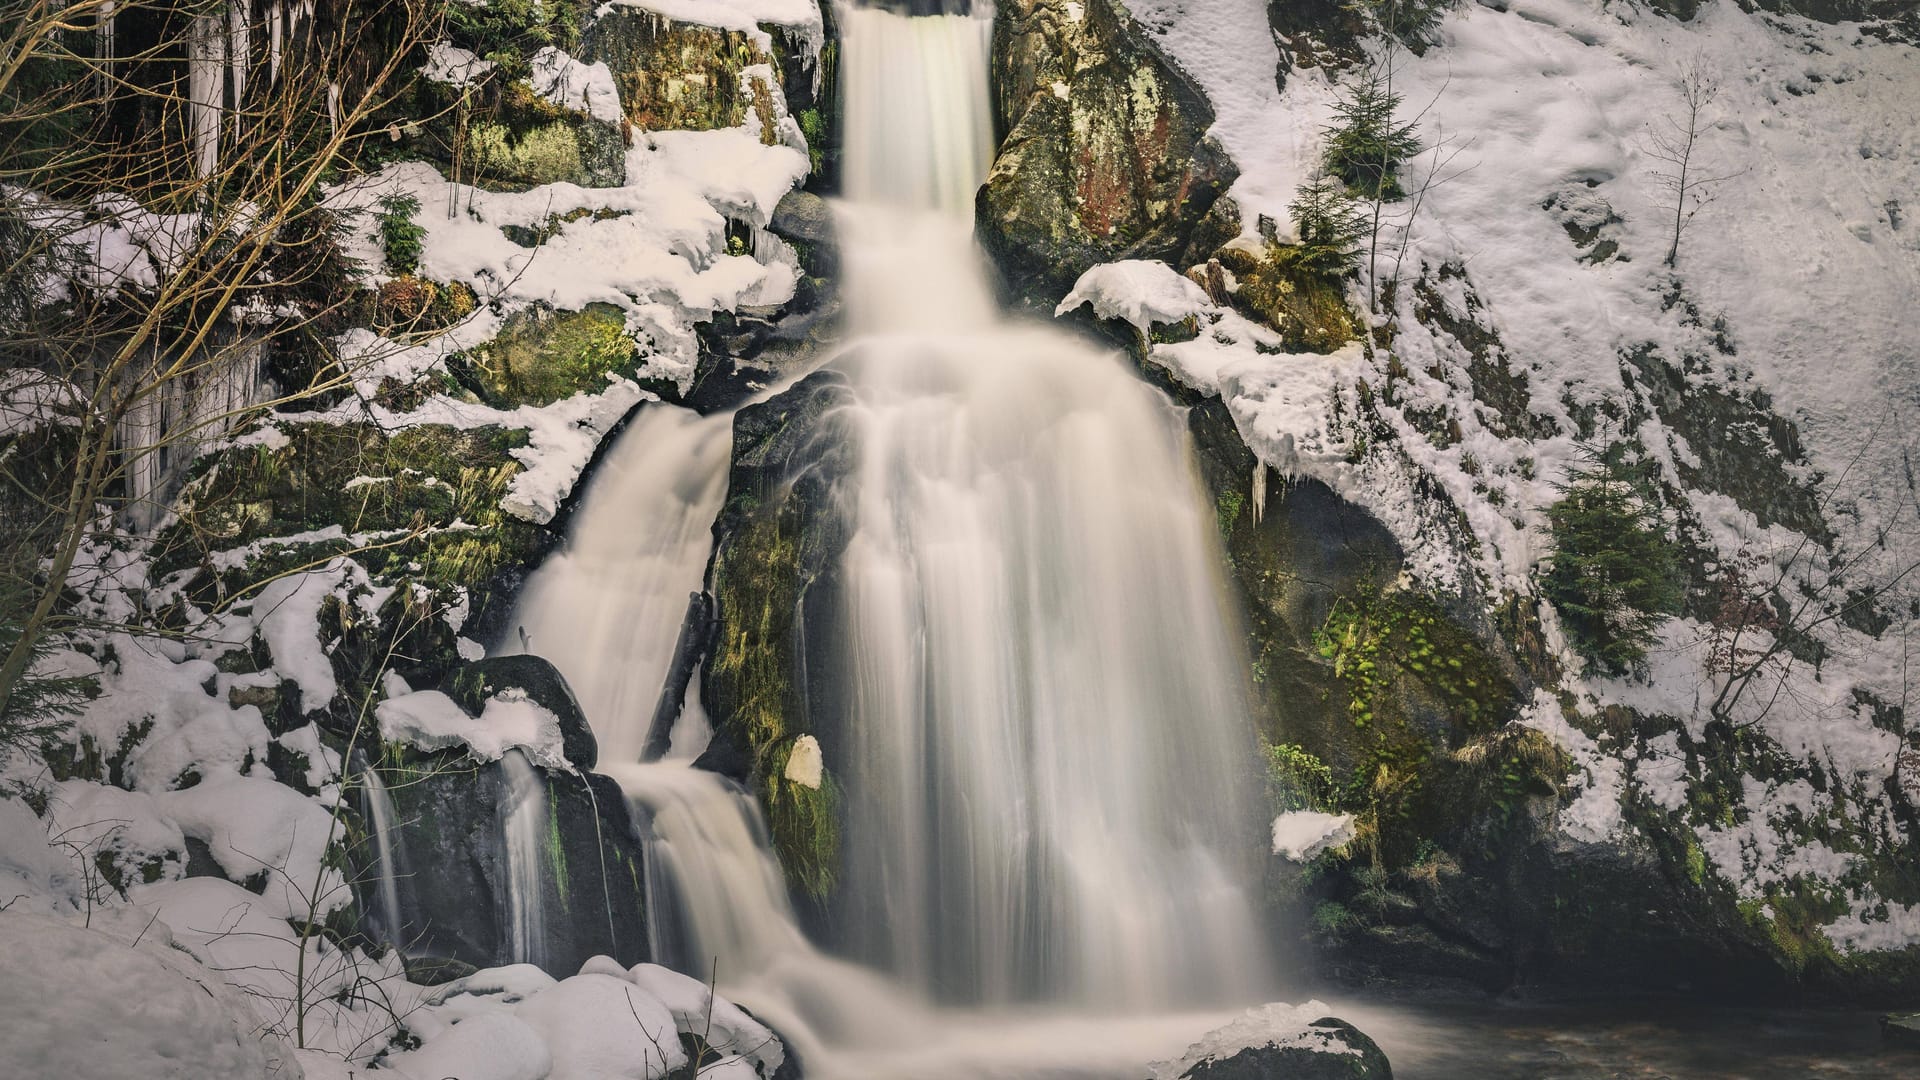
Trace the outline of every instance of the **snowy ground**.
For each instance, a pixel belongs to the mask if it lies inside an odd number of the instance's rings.
[[[1426,276],[1453,316],[1497,332],[1507,362],[1530,379],[1532,411],[1564,433],[1550,438],[1502,437],[1471,402],[1464,345],[1414,319],[1410,288],[1393,311],[1402,407],[1382,410],[1404,461],[1359,454],[1335,413],[1353,414],[1360,380],[1379,386],[1386,362],[1353,346],[1330,357],[1273,355],[1274,337],[1234,313],[1213,307],[1169,267],[1096,267],[1068,300],[1141,326],[1196,316],[1199,339],[1151,350],[1181,381],[1223,397],[1255,453],[1285,474],[1316,477],[1377,514],[1408,548],[1414,572],[1433,587],[1530,594],[1545,546],[1543,513],[1574,455],[1574,407],[1633,401],[1620,354],[1644,345],[1671,359],[1706,358],[1687,374],[1692,386],[1763,392],[1797,426],[1809,460],[1785,473],[1816,483],[1837,558],[1853,562],[1852,582],[1886,585],[1920,560],[1920,515],[1908,464],[1920,447],[1920,228],[1912,218],[1920,200],[1920,51],[1839,26],[1753,12],[1716,0],[1685,24],[1632,5],[1588,0],[1519,0],[1495,6],[1467,3],[1445,18],[1425,55],[1397,54],[1394,80],[1431,151],[1404,171],[1410,189],[1438,174],[1414,221],[1393,220],[1383,235],[1381,278]],[[1858,878],[1860,851],[1896,852],[1905,841],[1887,801],[1901,737],[1874,725],[1855,688],[1896,704],[1910,699],[1911,610],[1920,582],[1906,577],[1882,604],[1896,622],[1877,638],[1836,625],[1822,631],[1833,653],[1820,668],[1787,663],[1736,711],[1789,755],[1840,781],[1828,791],[1751,781],[1738,825],[1696,824],[1712,869],[1756,901],[1770,884],[1795,878],[1841,895],[1850,911],[1825,932],[1840,949],[1890,948],[1920,941],[1916,909],[1885,903]],[[1261,0],[1127,0],[1131,9],[1205,89],[1218,112],[1214,133],[1242,167],[1232,194],[1251,233],[1260,214],[1286,225],[1286,203],[1314,166],[1336,88],[1325,70],[1291,70],[1281,93],[1271,76],[1279,60]],[[1623,795],[1669,812],[1683,808],[1693,763],[1676,733],[1638,745],[1603,744],[1568,723],[1550,698],[1524,720],[1562,740],[1582,767],[1563,825],[1578,839],[1604,839],[1621,829]],[[1567,680],[1583,712],[1613,701],[1677,719],[1694,740],[1722,675],[1710,666],[1711,629],[1679,619],[1669,625],[1646,680]],[[1826,552],[1781,524],[1763,525],[1724,495],[1685,489],[1684,516],[1722,563],[1821,587]],[[1691,70],[1716,87],[1695,167],[1725,179],[1686,229],[1675,270],[1663,265],[1673,224],[1651,140],[1681,108],[1679,82]],[[1692,450],[1654,417],[1639,434],[1676,489]],[[1464,546],[1413,494],[1417,473],[1438,481],[1472,527]],[[1438,447],[1407,419],[1414,410],[1438,407],[1460,423],[1460,439]],[[1565,224],[1597,228],[1618,254],[1598,261],[1571,240]],[[1846,833],[1848,852],[1807,837],[1814,825]],[[1699,316],[1665,300],[1677,285]]]

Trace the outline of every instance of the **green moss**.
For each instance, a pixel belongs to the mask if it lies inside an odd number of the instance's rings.
[[[558,813],[554,810],[560,804],[549,780],[547,795],[547,833],[545,845],[545,852],[549,875],[554,883],[563,911],[569,908],[571,896],[567,858]]]
[[[1265,746],[1268,785],[1272,801],[1279,812],[1298,810],[1325,810],[1332,804],[1335,788],[1332,770],[1319,758],[1300,746],[1291,744]]]
[[[1486,728],[1513,699],[1513,688],[1475,639],[1452,623],[1430,597],[1408,590],[1387,591],[1370,582],[1336,600],[1314,638],[1315,648],[1349,690],[1349,714],[1357,727],[1373,722],[1377,708],[1399,678],[1410,677],[1439,699],[1455,723],[1470,730]]]
[[[1229,488],[1221,491],[1216,500],[1216,517],[1218,527],[1223,537],[1231,536],[1234,525],[1239,519],[1245,504],[1245,500],[1238,490]]]
[[[797,601],[798,545],[778,517],[761,515],[748,523],[723,555],[713,574],[720,587],[716,600],[726,615],[711,674],[733,706],[731,713],[754,751],[756,766],[765,769],[767,749],[787,735],[787,717],[799,711],[789,678]]]
[[[1240,285],[1232,300],[1244,313],[1279,332],[1288,350],[1329,353],[1360,337],[1362,327],[1346,300],[1344,280],[1303,261],[1306,251],[1272,243],[1261,256],[1237,247],[1223,249],[1218,256],[1223,266],[1235,274]]]
[[[785,778],[785,767],[794,742],[790,739],[771,749],[763,765],[761,799],[767,811],[776,854],[790,882],[818,900],[832,891],[838,858],[839,832],[836,814],[839,800],[837,784],[824,770],[819,788],[810,788]]]
[[[452,359],[450,366],[477,392],[495,406],[547,405],[582,392],[596,392],[605,388],[609,376],[633,376],[640,361],[640,349],[626,330],[625,313],[611,304],[594,303],[577,312],[557,311],[540,305],[512,316],[493,340]]]
[[[505,125],[483,120],[470,125],[467,134],[466,151],[469,165],[480,172],[483,178],[533,186],[562,182],[578,182],[585,178],[579,136],[570,122],[558,121],[533,127],[516,134]]]

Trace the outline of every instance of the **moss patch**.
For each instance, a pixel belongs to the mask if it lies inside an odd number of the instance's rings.
[[[1361,325],[1346,301],[1344,279],[1306,269],[1298,264],[1298,250],[1284,245],[1270,245],[1262,256],[1237,247],[1224,249],[1217,254],[1223,266],[1236,276],[1240,285],[1232,300],[1243,313],[1278,331],[1287,350],[1329,353],[1360,337]]]
[[[595,303],[578,312],[558,311],[539,305],[512,315],[494,339],[451,360],[450,368],[483,399],[496,406],[547,405],[581,392],[597,392],[605,387],[609,376],[632,376],[640,361],[640,349],[627,332],[624,312],[611,304]]]

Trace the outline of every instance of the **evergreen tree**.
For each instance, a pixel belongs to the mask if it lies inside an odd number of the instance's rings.
[[[1324,165],[1358,197],[1379,201],[1394,201],[1405,196],[1397,177],[1397,168],[1422,149],[1413,123],[1400,123],[1395,118],[1404,98],[1393,90],[1385,72],[1378,66],[1365,69],[1347,84],[1346,93],[1334,104],[1335,122],[1325,129]]]
[[[1337,278],[1356,266],[1360,255],[1358,241],[1368,233],[1367,224],[1352,198],[1330,174],[1320,169],[1299,189],[1288,209],[1300,240],[1292,255],[1295,265],[1309,272]]]
[[[1554,604],[1574,646],[1607,673],[1623,674],[1643,660],[1660,622],[1679,611],[1683,592],[1676,547],[1657,515],[1643,470],[1627,459],[1625,445],[1616,443],[1597,453],[1589,451],[1560,490],[1561,498],[1547,510],[1554,545],[1545,584],[1545,595]]]

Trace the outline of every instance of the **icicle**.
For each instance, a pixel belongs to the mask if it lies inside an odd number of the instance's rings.
[[[340,125],[340,117],[341,91],[338,82],[329,82],[327,90],[327,109],[330,126],[330,132],[337,133]]]
[[[218,139],[221,113],[223,47],[224,41],[214,16],[197,16],[192,19],[188,33],[189,103],[189,135],[197,174],[204,178],[212,175],[219,163]]]
[[[111,94],[113,61],[117,51],[116,32],[116,0],[107,0],[100,7],[96,27],[96,50],[100,71],[101,92],[103,96]]]
[[[284,7],[283,0],[273,0],[268,15],[268,56],[270,85],[277,85],[281,60],[284,17]]]
[[[227,50],[228,70],[234,108],[239,108],[245,94],[247,75],[247,65],[250,57],[249,22],[251,15],[250,6],[235,0],[228,7]]]
[[[1254,523],[1257,528],[1263,518],[1267,494],[1267,480],[1269,469],[1264,463],[1256,462],[1252,482],[1252,502]]]

